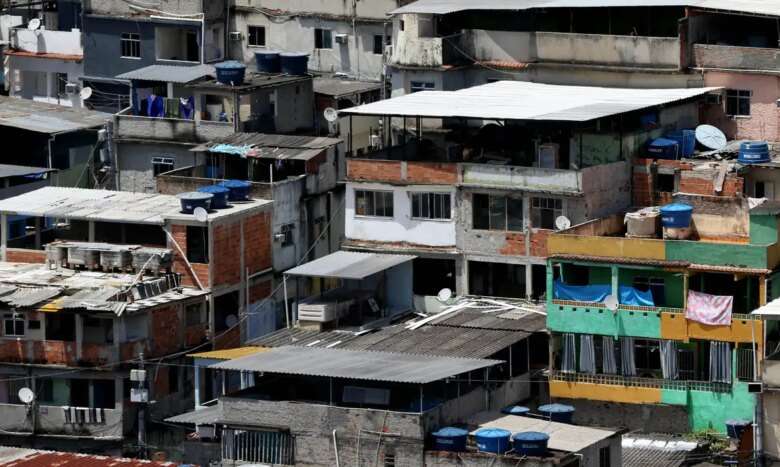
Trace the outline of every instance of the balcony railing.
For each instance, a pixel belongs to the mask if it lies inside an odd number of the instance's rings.
[[[676,313],[680,314],[685,312],[682,308],[667,307],[659,307],[641,306],[622,304],[618,304],[618,311],[628,311],[666,313]],[[553,299],[552,302],[555,305],[570,306],[574,306],[586,308],[598,308],[605,309],[606,307],[605,303],[592,302],[585,302],[566,300]]]
[[[132,115],[131,109],[126,109],[115,116],[115,125],[114,134],[117,139],[129,139],[175,141],[190,143],[206,142],[231,135],[234,131],[233,123],[209,121],[199,121],[171,118],[163,118],[139,116]]]
[[[722,45],[695,44],[693,48],[694,65],[699,68],[758,70],[769,70],[780,71],[780,49],[776,48],[746,47]]]
[[[722,393],[727,393],[731,391],[731,385],[727,383],[687,380],[672,380],[652,378],[632,377],[617,375],[596,374],[570,373],[555,370],[550,372],[550,380],[555,381],[616,386],[647,388],[654,388],[671,390],[690,391],[702,391]]]

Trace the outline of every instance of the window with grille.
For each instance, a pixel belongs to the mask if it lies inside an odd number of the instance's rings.
[[[156,177],[161,174],[173,170],[175,167],[175,162],[174,158],[170,157],[153,157],[152,162],[153,176]]]
[[[562,205],[562,200],[550,198],[532,198],[532,222],[534,227],[545,229],[555,229],[555,220],[563,214]]]
[[[451,197],[449,193],[412,193],[412,218],[422,219],[451,220]]]
[[[472,206],[473,228],[484,230],[517,231],[523,231],[523,200],[515,198],[482,194],[474,194]]]
[[[23,315],[16,313],[10,313],[4,315],[4,336],[25,336],[25,323]]]
[[[726,90],[726,113],[730,116],[751,116],[751,103],[752,91],[746,90]]]
[[[261,26],[248,26],[248,45],[254,47],[262,47],[266,46],[266,32],[265,27]]]
[[[137,33],[121,33],[121,56],[125,58],[141,58],[141,46],[140,35]]]
[[[393,218],[393,193],[384,191],[355,190],[355,214],[359,216],[386,217]]]

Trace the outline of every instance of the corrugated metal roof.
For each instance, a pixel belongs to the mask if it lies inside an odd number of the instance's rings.
[[[223,419],[222,408],[221,404],[216,404],[216,405],[205,407],[181,414],[165,419],[166,422],[173,423],[200,425],[209,425],[217,423]]]
[[[221,83],[215,79],[207,78],[202,79],[189,84],[188,87],[203,89],[233,91],[241,93],[248,92],[258,89],[282,86],[312,80],[311,75],[295,75],[279,74],[259,73],[247,71],[243,85],[237,86],[232,86]]]
[[[204,77],[213,77],[217,75],[214,66],[203,64],[194,66],[158,65],[151,65],[115,76],[119,79],[132,80],[157,81],[185,84]]]
[[[546,318],[543,314],[528,312],[515,312],[515,315],[511,317],[503,317],[501,313],[483,313],[480,311],[467,309],[456,313],[447,315],[438,320],[434,320],[433,324],[444,326],[452,326],[499,330],[508,330],[530,332],[529,333],[542,331],[545,327]]]
[[[4,96],[0,96],[0,126],[7,126],[40,133],[50,134],[73,131],[103,126],[113,117],[109,114],[85,109],[79,109],[18,98]]]
[[[475,415],[469,421],[470,425],[478,426],[480,428],[499,428],[507,430],[513,433],[533,431],[546,433],[550,436],[548,447],[554,450],[569,452],[579,452],[610,437],[619,435],[620,431],[554,422],[548,420],[512,415],[504,415],[493,412],[483,412]],[[622,464],[633,467],[634,464]]]
[[[328,377],[378,381],[424,384],[467,372],[492,366],[503,363],[497,360],[446,357],[385,352],[361,351],[327,348],[285,346],[261,353],[211,365],[210,368],[231,370]]]
[[[238,149],[246,157],[273,159],[283,159],[308,160],[319,155],[326,149],[340,144],[342,140],[334,138],[253,133],[235,133],[227,137],[214,140],[196,147],[190,150],[198,152],[204,151],[222,153],[226,152],[225,147]],[[230,150],[231,154],[236,152]]]
[[[0,178],[4,178],[21,176],[32,175],[37,175],[56,171],[56,169],[51,169],[36,167],[25,166],[4,164],[0,164]]]
[[[698,443],[679,439],[663,438],[637,438],[624,436],[622,440],[622,455],[623,465],[634,467],[676,467],[685,464],[688,456],[698,448]]]
[[[381,83],[341,79],[325,77],[316,77],[313,82],[314,92],[320,94],[335,98],[339,98],[367,92],[379,90],[381,87]]]
[[[616,7],[693,7],[765,15],[780,15],[780,3],[768,0],[483,0],[476,2],[472,0],[420,0],[395,10],[391,14],[415,13],[444,14],[470,10],[510,10],[514,11],[538,8],[593,8]]]
[[[61,294],[63,289],[52,287],[25,287],[18,288],[12,293],[0,297],[0,302],[14,308],[25,308],[33,306],[48,300]]]
[[[176,467],[178,464],[171,462],[159,462],[153,461],[82,454],[76,453],[52,452],[24,449],[22,456],[15,459],[4,461],[0,459],[0,467],[120,467]],[[9,449],[22,449],[20,448],[6,448]]]
[[[409,255],[399,255],[381,254],[346,251],[339,251],[284,272],[288,275],[315,277],[324,277],[360,280],[377,273],[412,260],[417,257]]]
[[[582,122],[685,100],[706,94],[721,88],[645,89],[611,88],[579,86],[568,86],[516,81],[501,81],[454,91],[423,91],[338,111],[347,115],[370,115],[415,116],[434,118],[459,118],[558,121],[573,121]]]
[[[241,347],[229,349],[216,350],[190,354],[188,357],[210,359],[229,360],[267,351],[270,349],[269,348],[258,346],[244,346],[246,347]]]

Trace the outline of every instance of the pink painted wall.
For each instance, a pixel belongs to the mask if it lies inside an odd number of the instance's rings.
[[[752,90],[753,94],[751,101],[751,116],[734,118],[725,115],[725,92],[723,106],[705,105],[703,120],[723,130],[729,138],[740,139],[766,140],[776,142],[780,141],[780,110],[777,106],[777,101],[780,96],[780,78],[775,76],[734,72],[707,71],[705,75],[704,86],[709,87],[723,87],[727,89]]]

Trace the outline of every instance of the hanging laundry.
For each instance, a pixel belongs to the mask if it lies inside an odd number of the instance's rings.
[[[181,118],[184,119],[190,120],[194,118],[194,97],[190,96],[189,98],[181,98],[180,100],[179,107]]]
[[[165,102],[163,97],[154,95],[150,95],[148,99],[148,116],[160,118],[164,117],[165,113]]]
[[[707,294],[693,291],[689,291],[685,315],[687,319],[701,323],[711,325],[731,325],[733,302],[733,296],[720,296]]]

